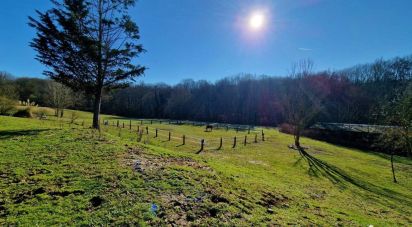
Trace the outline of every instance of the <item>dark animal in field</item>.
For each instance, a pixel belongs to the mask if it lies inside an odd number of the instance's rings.
[[[206,129],[205,130],[206,132],[210,131],[210,133],[213,129],[213,125],[206,125]]]

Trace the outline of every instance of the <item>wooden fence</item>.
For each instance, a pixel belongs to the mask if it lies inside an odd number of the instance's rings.
[[[198,150],[195,152],[198,154],[204,151],[206,147],[216,150],[221,150],[226,145],[234,149],[240,146],[246,146],[260,142],[265,142],[265,135],[263,130],[257,131],[250,127],[241,131],[247,131],[247,134],[238,136],[238,135],[231,137],[203,138],[190,135],[175,133],[171,130],[152,127],[145,125],[143,120],[139,120],[137,124],[133,125],[131,120],[125,123],[124,121],[120,122],[119,120],[114,121],[110,124],[109,120],[103,120],[103,126],[108,127],[115,127],[120,129],[127,129],[131,132],[136,132],[136,141],[140,143],[144,135],[151,138],[161,140],[164,142],[171,142],[172,140],[179,143],[179,146],[185,146],[189,145],[194,146],[198,146]],[[149,125],[156,123],[163,124],[165,121],[162,120],[150,120],[146,121]],[[229,130],[229,127],[221,127],[220,129]],[[166,121],[169,125],[174,123],[171,121]],[[239,128],[235,128],[236,132],[239,132]],[[84,122],[82,124],[84,127]],[[119,135],[120,137],[120,130]]]

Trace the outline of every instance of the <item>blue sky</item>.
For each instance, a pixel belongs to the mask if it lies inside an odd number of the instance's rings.
[[[136,60],[149,68],[142,80],[149,83],[162,82],[174,84],[186,78],[201,79],[212,81],[228,76],[245,73],[272,75],[286,75],[293,62],[310,57],[315,63],[316,70],[345,68],[360,63],[367,63],[379,58],[388,58],[412,54],[412,21],[411,17],[412,1],[408,0],[236,0],[140,0],[130,13],[140,27],[143,45],[148,51]],[[27,17],[34,14],[35,9],[43,11],[51,6],[48,0],[0,0],[0,71],[7,71],[17,76],[42,77],[43,66],[34,59],[35,53],[28,45],[35,32],[27,26]],[[248,21],[252,12],[261,12],[265,17],[264,27],[255,31],[249,27]]]

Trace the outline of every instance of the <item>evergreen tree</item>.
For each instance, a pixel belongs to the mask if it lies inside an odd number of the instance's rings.
[[[54,7],[44,13],[37,11],[39,20],[29,17],[29,25],[37,30],[36,36],[30,44],[38,53],[36,59],[48,67],[44,74],[52,79],[69,87],[76,91],[82,91],[94,97],[93,128],[99,129],[99,118],[102,95],[103,90],[127,87],[132,80],[144,73],[145,67],[133,63],[133,59],[145,50],[139,42],[139,28],[128,14],[128,9],[135,5],[135,0],[64,0],[60,2],[53,0]]]

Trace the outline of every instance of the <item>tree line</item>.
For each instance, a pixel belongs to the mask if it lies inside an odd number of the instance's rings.
[[[246,74],[222,79],[216,82],[185,80],[174,86],[163,84],[138,84],[122,90],[114,91],[106,95],[102,108],[104,112],[132,117],[183,119],[214,122],[275,126],[286,121],[285,111],[286,105],[285,94],[290,97],[303,90],[305,96],[315,92],[312,99],[317,98],[320,111],[314,115],[311,121],[350,123],[384,124],[386,120],[384,112],[385,106],[406,90],[411,81],[412,76],[412,56],[384,61],[379,60],[371,64],[358,65],[352,68],[334,72],[328,71],[315,73],[311,72],[306,76],[301,77],[294,75],[280,77],[258,76]],[[300,90],[296,82],[304,80],[303,86]],[[385,76],[376,76],[378,68],[380,74]]]
[[[300,61],[293,66],[290,74],[282,77],[258,76],[244,74],[219,80],[215,82],[186,80],[176,85],[158,84],[135,84],[124,89],[105,90],[102,94],[102,104],[101,109],[103,113],[138,118],[159,118],[240,124],[272,126],[280,126],[293,135],[295,139],[293,148],[305,154],[305,149],[300,143],[300,138],[308,127],[316,122],[353,123],[389,125],[396,128],[389,128],[375,141],[371,145],[391,155],[393,179],[396,183],[393,159],[394,154],[411,155],[412,148],[412,56],[386,60],[378,60],[373,63],[360,65],[338,71],[312,72],[313,63],[308,60]],[[0,75],[0,114],[6,113],[15,100],[19,100],[33,102],[41,106],[49,106],[55,108],[55,116],[63,117],[65,108],[93,111],[94,107],[93,94],[73,90],[60,83],[48,79],[28,78],[16,78],[3,71]]]
[[[349,123],[383,124],[387,123],[386,113],[390,106],[407,91],[412,80],[412,56],[385,60],[379,60],[370,64],[359,65],[348,69],[337,71],[311,72],[302,77],[291,75],[281,77],[259,76],[244,74],[219,80],[213,83],[204,80],[196,81],[189,79],[173,86],[165,84],[136,84],[124,89],[117,89],[102,93],[102,112],[130,117],[153,118],[160,118],[241,124],[276,126],[287,121],[286,111],[290,102],[296,107],[300,104],[295,101],[302,101],[306,97],[312,95],[305,108],[305,115],[316,106],[319,110],[314,113],[309,123],[317,121],[326,122]],[[0,73],[0,95],[23,101],[29,99],[42,106],[51,106],[57,108],[73,108],[83,110],[89,110],[93,109],[91,97],[85,93],[73,91],[62,85],[46,79],[30,78],[16,78],[6,73]],[[296,100],[285,100],[294,96]]]

